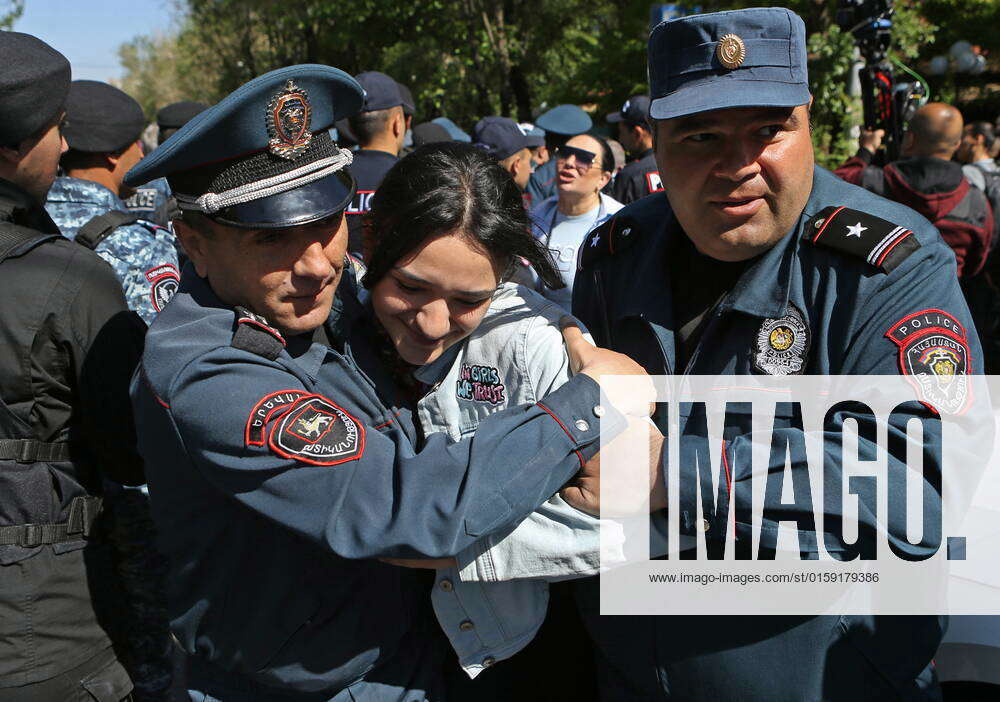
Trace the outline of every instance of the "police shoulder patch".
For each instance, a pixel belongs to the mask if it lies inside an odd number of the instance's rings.
[[[927,309],[907,315],[893,324],[885,334],[899,349],[898,361],[901,373],[908,378],[917,391],[922,401],[933,406],[938,412],[959,413],[965,409],[970,399],[970,387],[968,376],[972,361],[964,326],[948,313],[937,309]]]
[[[625,250],[640,238],[641,232],[639,225],[635,220],[627,216],[614,216],[591,231],[586,238],[580,250],[578,265],[578,270],[586,270],[593,266],[598,260]]]
[[[263,316],[254,313],[242,307],[235,307],[236,315],[236,327],[231,343],[233,347],[245,350],[271,360],[276,359],[286,344],[280,332],[272,327]]]
[[[844,252],[866,260],[873,266],[889,274],[920,246],[913,231],[870,214],[840,206],[832,206],[826,208],[810,220],[804,235],[811,243]]]
[[[312,465],[325,466],[335,465],[360,458],[364,453],[365,433],[363,425],[345,410],[325,396],[317,394],[305,394],[297,398],[282,412],[271,428],[268,443],[271,450],[278,455]],[[250,420],[255,420],[252,414]]]
[[[145,272],[145,276],[150,285],[151,302],[155,311],[160,312],[175,294],[179,286],[179,274],[175,266],[171,264],[165,264],[155,267]]]

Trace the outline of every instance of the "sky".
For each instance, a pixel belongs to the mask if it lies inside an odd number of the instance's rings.
[[[176,0],[26,0],[24,13],[12,28],[16,31],[35,35],[64,54],[71,62],[73,78],[106,81],[122,78],[122,70],[117,53],[118,47],[138,35],[164,33],[171,29]]]

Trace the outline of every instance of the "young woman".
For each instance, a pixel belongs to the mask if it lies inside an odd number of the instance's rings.
[[[474,433],[480,421],[493,412],[519,403],[535,403],[570,378],[570,368],[558,325],[565,311],[532,290],[506,281],[524,258],[548,287],[559,288],[563,284],[542,243],[532,236],[519,189],[509,175],[483,151],[465,143],[421,146],[391,169],[374,197],[368,225],[366,258],[370,265],[362,280],[374,315],[387,341],[385,361],[395,374],[398,386],[408,390],[423,432],[446,431],[456,440]],[[524,648],[536,634],[547,614],[548,582],[596,573],[599,565],[599,520],[575,510],[557,495],[505,536],[484,539],[438,568],[431,597],[439,621],[470,678]],[[562,639],[559,645],[571,648],[573,641]]]

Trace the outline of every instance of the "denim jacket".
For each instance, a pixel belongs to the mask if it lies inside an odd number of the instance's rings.
[[[438,570],[432,596],[433,608],[465,671],[473,678],[486,667],[517,653],[533,639],[545,617],[548,600],[548,582],[594,574],[600,569],[600,527],[610,528],[606,523],[572,508],[557,494],[521,523],[501,533],[486,537],[457,555],[458,567]],[[475,432],[479,422],[492,413],[512,405],[537,402],[572,376],[559,326],[562,309],[524,286],[506,282],[499,288],[481,325],[468,338],[416,373],[418,379],[433,386],[418,404],[418,417],[424,432],[444,431],[456,440]],[[621,541],[605,534],[605,558],[624,558],[608,551],[621,550]]]

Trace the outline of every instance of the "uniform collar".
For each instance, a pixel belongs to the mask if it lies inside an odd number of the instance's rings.
[[[44,233],[60,233],[58,227],[40,204],[38,204],[32,196],[15,184],[5,179],[0,179],[0,219],[10,221],[16,224],[32,228]]]
[[[122,200],[113,192],[103,185],[92,181],[65,176],[56,179],[48,195],[48,202],[70,202],[91,204],[108,211],[126,211],[127,208]]]

